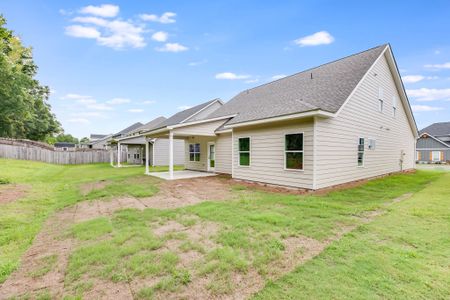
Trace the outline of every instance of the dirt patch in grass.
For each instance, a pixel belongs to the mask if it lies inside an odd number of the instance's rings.
[[[19,184],[3,184],[1,185],[0,186],[0,205],[2,204],[6,204],[20,199],[27,195],[27,194],[31,187],[27,185]]]
[[[85,196],[89,194],[91,192],[95,190],[100,190],[105,188],[105,187],[111,182],[106,180],[101,180],[101,181],[85,183],[80,186],[80,190],[83,196]]]

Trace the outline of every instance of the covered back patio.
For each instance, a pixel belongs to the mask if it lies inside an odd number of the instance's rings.
[[[146,174],[168,180],[214,176],[215,158],[215,147],[216,135],[214,131],[218,126],[216,123],[208,126],[188,125],[167,127],[144,134],[147,139],[164,138],[169,139],[169,147],[168,151],[169,161],[169,171],[160,173],[153,172],[149,172],[149,166],[146,160]],[[183,139],[185,142],[185,170],[174,171],[174,139]]]

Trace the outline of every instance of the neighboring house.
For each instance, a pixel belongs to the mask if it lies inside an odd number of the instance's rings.
[[[233,178],[308,189],[316,189],[415,168],[415,142],[418,134],[416,125],[390,45],[386,44],[244,91],[225,104],[218,100],[213,100],[177,114],[165,121],[159,128],[145,133],[148,138],[183,138],[186,142],[186,169],[230,174]],[[169,176],[173,179],[173,166],[169,164]],[[173,150],[169,149],[169,157],[173,156]]]
[[[441,122],[439,123],[435,123],[427,127],[420,131],[420,135],[417,141],[416,150],[416,159],[418,162],[435,163],[439,163],[450,162],[450,122]]]
[[[104,135],[104,136],[97,139],[92,139],[92,136],[100,136],[98,135],[91,135],[91,137],[90,141],[87,145],[87,148],[92,149],[108,149],[109,145],[108,144],[112,137],[111,133],[110,135]]]
[[[148,149],[149,165],[156,166],[167,166],[169,163],[168,151],[169,151],[169,139],[146,139],[142,134],[142,132],[148,131],[158,127],[161,123],[165,121],[166,117],[159,117],[137,128],[135,128],[126,135],[119,138],[115,138],[113,141],[118,144],[118,148],[125,147],[127,152],[127,164],[144,164],[147,159],[147,154],[146,145],[148,145]],[[174,140],[174,164],[179,165],[184,165],[184,140],[178,140]]]
[[[55,150],[64,151],[75,151],[76,149],[76,144],[68,142],[56,142],[54,145]]]

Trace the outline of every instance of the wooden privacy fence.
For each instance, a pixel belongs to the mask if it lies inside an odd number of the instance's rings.
[[[109,163],[111,159],[111,152],[107,150],[79,149],[75,151],[56,151],[49,145],[33,141],[6,139],[0,138],[0,158],[4,158],[24,160],[30,160],[56,164],[78,164],[101,163]],[[113,158],[114,162],[117,162],[117,150],[113,150]],[[126,161],[126,152],[121,152],[121,161]]]

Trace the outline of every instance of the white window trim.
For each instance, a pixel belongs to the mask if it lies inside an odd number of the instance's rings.
[[[432,153],[432,160],[430,160],[434,162],[441,161],[441,151],[431,151]],[[433,159],[435,158],[434,155],[436,153],[438,153],[438,158],[437,160]]]
[[[396,118],[397,112],[397,103],[398,101],[396,96],[393,96],[392,99],[393,116],[393,118]]]
[[[384,92],[382,87],[379,87],[378,94],[378,108],[379,112],[381,112],[382,114],[384,107]]]
[[[201,143],[189,143],[188,145],[189,161],[190,162],[199,163],[201,160]],[[199,161],[196,161],[195,158],[195,154],[196,154],[198,153],[200,158]],[[199,146],[199,150],[197,153],[195,150],[195,145],[198,144]],[[190,145],[194,145],[194,150],[192,153],[190,150]],[[190,155],[191,153],[194,154],[194,160],[192,160],[190,159],[191,155]]]
[[[304,167],[305,156],[304,152],[305,140],[305,136],[304,132],[285,132],[283,136],[284,140],[284,145],[283,149],[284,161],[283,168],[285,171],[294,172],[304,172]],[[288,152],[303,153],[302,160],[302,169],[295,169],[287,168],[286,165],[286,153]],[[286,150],[286,137],[287,135],[291,135],[294,134],[302,134],[303,140],[302,139],[303,144],[302,146],[303,150]]]
[[[249,168],[251,165],[252,158],[251,160],[252,154],[251,155],[252,147],[252,140],[250,136],[241,136],[239,137],[238,138],[238,143],[237,147],[238,153],[238,166],[240,167]],[[244,139],[247,138],[249,139],[249,151],[240,151],[239,146],[239,141],[240,139]],[[249,165],[241,165],[240,162],[240,154],[242,153],[249,153]]]
[[[365,166],[365,148],[366,142],[365,144],[365,138],[363,137],[358,137],[357,146],[358,146],[357,153],[357,167],[362,168]],[[358,162],[358,154],[362,152],[363,154],[362,165],[359,165]],[[364,150],[362,151],[359,150],[360,140],[361,139],[363,139],[364,141],[364,148],[363,148]]]

